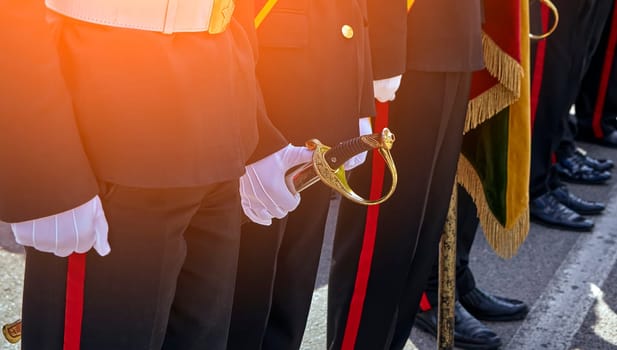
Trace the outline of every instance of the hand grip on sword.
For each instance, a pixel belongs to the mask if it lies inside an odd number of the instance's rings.
[[[308,140],[306,146],[313,151],[313,161],[305,164],[292,171],[286,175],[286,180],[289,190],[294,193],[300,192],[320,180],[350,200],[359,204],[368,205],[373,205],[381,203],[388,199],[394,192],[397,182],[397,172],[390,152],[395,136],[385,127],[382,132],[368,135],[363,135],[343,142],[331,148],[322,144],[316,139]],[[378,200],[368,200],[361,197],[352,190],[347,182],[343,165],[347,160],[360,153],[375,149],[377,149],[389,168],[392,178],[392,184],[388,193]]]

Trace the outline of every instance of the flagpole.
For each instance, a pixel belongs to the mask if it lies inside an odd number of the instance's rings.
[[[454,330],[455,318],[454,314],[455,306],[456,246],[457,224],[457,188],[455,180],[453,188],[447,217],[441,239],[440,240],[439,248],[438,311],[437,348],[440,350],[453,349],[454,345]]]

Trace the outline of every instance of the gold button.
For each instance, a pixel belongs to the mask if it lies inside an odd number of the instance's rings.
[[[342,34],[346,39],[350,39],[353,38],[354,32],[353,33],[353,28],[349,25],[346,24],[342,26],[341,30]]]

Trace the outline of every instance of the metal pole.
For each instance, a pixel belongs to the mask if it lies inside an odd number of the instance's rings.
[[[448,214],[444,227],[444,231],[440,240],[439,253],[439,272],[438,315],[437,346],[438,350],[454,349],[454,327],[455,321],[454,317],[455,299],[456,254],[456,245],[457,197],[457,186],[455,181],[452,192]]]

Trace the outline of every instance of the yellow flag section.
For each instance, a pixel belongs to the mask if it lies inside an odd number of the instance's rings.
[[[530,131],[530,109],[529,88],[530,80],[529,57],[529,15],[528,0],[485,0],[485,22],[483,26],[483,46],[486,69],[473,74],[471,92],[462,151],[459,161],[457,179],[472,196],[477,207],[481,226],[490,245],[500,257],[508,258],[514,256],[527,236],[529,228],[529,207]]]

